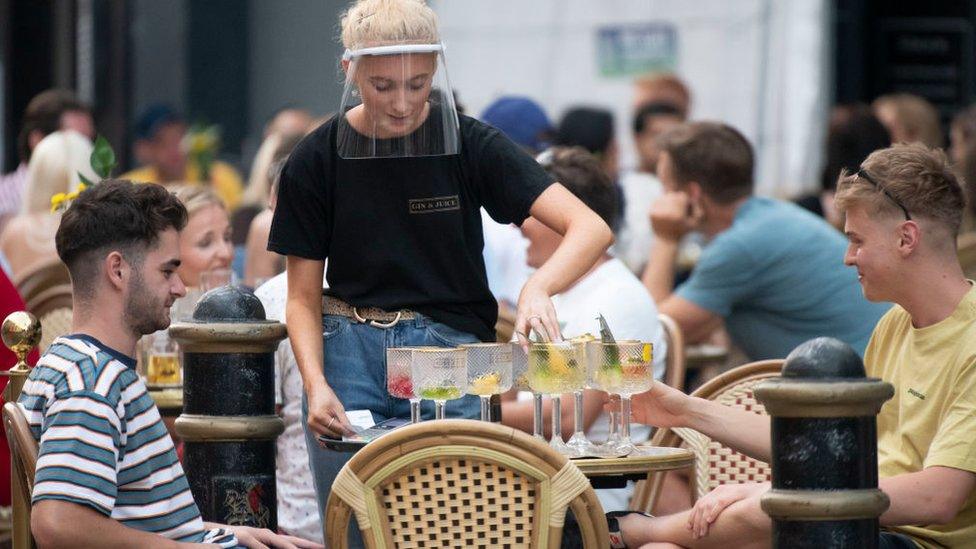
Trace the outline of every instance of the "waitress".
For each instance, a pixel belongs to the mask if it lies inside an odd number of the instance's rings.
[[[516,331],[526,335],[532,329],[559,338],[559,327],[550,297],[569,286],[592,266],[613,240],[607,225],[498,130],[456,112],[434,12],[421,0],[359,0],[342,16],[342,43],[347,49],[340,63],[347,79],[339,113],[305,138],[293,152],[283,170],[268,248],[287,257],[288,284],[287,313],[288,332],[304,383],[306,435],[320,510],[324,510],[332,482],[350,454],[320,448],[315,436],[340,437],[351,433],[345,410],[369,410],[377,422],[393,417],[409,417],[409,402],[389,396],[386,389],[385,348],[428,345],[452,347],[474,341],[493,341],[498,305],[489,290],[482,255],[481,206],[498,222],[520,224],[530,215],[565,237],[555,254],[524,284],[517,305]],[[448,403],[449,416],[475,418],[480,413],[477,396]],[[328,292],[322,298],[324,260],[328,259]]]

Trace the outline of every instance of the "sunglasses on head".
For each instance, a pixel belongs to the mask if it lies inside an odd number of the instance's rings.
[[[855,175],[864,179],[870,183],[878,189],[884,194],[902,210],[905,216],[906,221],[910,221],[912,219],[906,207],[883,186],[879,183],[863,169],[859,169]]]

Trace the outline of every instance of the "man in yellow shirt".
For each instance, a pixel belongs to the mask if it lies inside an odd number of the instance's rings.
[[[866,374],[893,383],[896,395],[884,405],[877,420],[879,484],[892,503],[881,517],[881,548],[976,547],[976,337],[976,289],[964,276],[955,251],[964,203],[963,191],[941,152],[914,143],[876,151],[866,159],[857,173],[841,175],[835,202],[847,216],[845,230],[850,242],[844,262],[856,268],[865,296],[872,301],[889,301],[897,304],[878,322],[865,353]],[[611,520],[611,530],[619,533],[616,547],[767,547],[770,543],[771,522],[758,505],[760,496],[770,487],[767,483],[722,486],[696,502],[692,510],[669,516],[652,518],[632,513]],[[733,410],[714,402],[694,398],[656,382],[652,390],[633,399],[636,420],[660,427],[689,427],[757,459],[770,461],[769,417]]]
[[[138,160],[143,166],[124,174],[120,178],[140,182],[162,183],[204,182],[200,166],[189,160],[186,140],[187,126],[181,116],[166,105],[152,105],[140,116],[135,129],[136,136],[135,153]],[[223,162],[214,160],[209,169],[209,183],[230,211],[235,209],[241,200],[243,185],[241,177],[233,167]]]

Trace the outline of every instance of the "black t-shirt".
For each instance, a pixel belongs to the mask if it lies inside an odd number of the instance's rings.
[[[498,306],[488,287],[482,252],[484,244],[480,212],[482,205],[497,222],[522,224],[535,200],[554,180],[529,156],[497,130],[471,118],[460,115],[460,151],[457,155],[412,158],[342,159],[336,153],[337,122],[335,117],[304,138],[292,153],[281,174],[278,197],[267,249],[281,254],[319,260],[328,258],[327,275],[329,293],[357,307],[375,306],[386,310],[411,309],[487,342],[493,340]]]

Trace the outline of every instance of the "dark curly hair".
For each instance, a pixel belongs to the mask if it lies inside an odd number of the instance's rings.
[[[119,250],[132,265],[141,265],[146,253],[158,244],[160,233],[171,228],[179,231],[185,227],[188,217],[186,209],[176,197],[159,184],[135,183],[125,180],[105,180],[80,194],[64,213],[55,237],[57,252],[60,258],[68,267],[75,293],[82,297],[91,295],[101,256],[113,250]]]
[[[545,170],[606,222],[610,228],[616,227],[619,215],[619,197],[611,180],[595,156],[582,147],[553,147],[539,156],[539,162]]]

